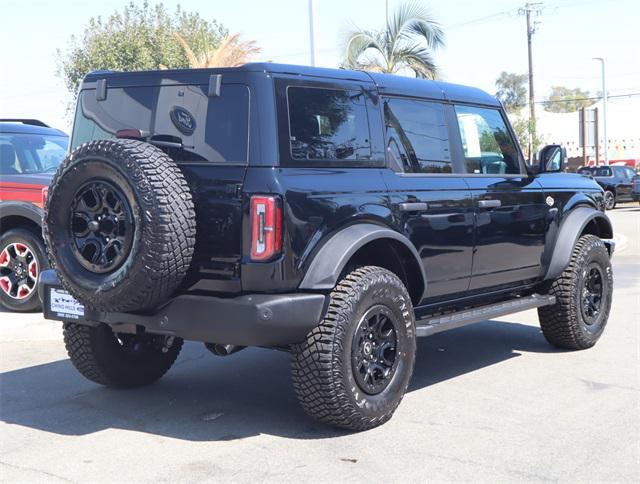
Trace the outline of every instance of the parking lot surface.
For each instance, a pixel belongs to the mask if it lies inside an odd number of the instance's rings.
[[[307,481],[396,482],[461,480],[491,482],[535,481],[618,482],[640,481],[640,207],[635,203],[610,212],[619,245],[614,258],[615,287],[613,309],[603,337],[595,348],[580,352],[561,352],[548,345],[540,332],[535,311],[527,311],[419,340],[416,366],[411,387],[391,422],[364,434],[337,431],[309,420],[298,406],[290,382],[287,353],[251,348],[222,359],[211,355],[202,344],[188,343],[171,371],[155,385],[130,391],[107,390],[82,378],[67,359],[59,323],[43,320],[40,314],[0,313],[0,479],[4,482],[96,482]]]

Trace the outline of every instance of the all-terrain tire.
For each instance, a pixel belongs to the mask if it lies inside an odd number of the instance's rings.
[[[150,309],[165,301],[178,287],[188,271],[194,250],[196,229],[194,205],[187,181],[176,163],[160,149],[144,142],[133,140],[97,140],[80,145],[61,163],[48,192],[44,232],[50,263],[56,270],[62,284],[74,297],[93,309],[105,311],[132,311]],[[89,204],[108,209],[107,202],[122,211],[126,207],[130,222],[121,230],[128,238],[119,264],[100,272],[91,266],[94,255],[98,268],[100,251],[94,248],[83,261],[81,244],[73,240],[72,227],[77,224],[78,217],[71,208],[87,201],[81,197],[93,184],[110,187],[122,199],[116,203],[108,198],[113,196],[98,188]],[[100,226],[98,222],[84,215],[86,227],[95,224],[92,230]]]
[[[108,325],[89,326],[66,322],[63,331],[66,349],[73,365],[84,377],[96,383],[115,388],[133,388],[151,384],[163,376],[174,363],[181,349],[183,341],[176,337],[166,345],[167,337],[144,334],[131,335],[127,334],[116,335]]]
[[[390,419],[406,392],[414,367],[416,350],[415,321],[411,299],[401,280],[392,272],[376,266],[366,266],[352,271],[339,281],[331,293],[328,309],[324,318],[308,335],[305,341],[292,347],[291,356],[293,387],[300,403],[308,415],[324,423],[351,430],[365,430],[381,425]],[[352,353],[357,350],[355,342],[364,317],[371,310],[379,307],[388,312],[395,322],[397,347],[395,358],[397,365],[383,390],[375,394],[367,393],[356,379]]]
[[[538,308],[539,319],[544,336],[553,345],[564,349],[579,350],[591,347],[598,341],[607,323],[612,301],[613,282],[612,269],[609,254],[602,240],[594,235],[585,235],[580,238],[574,247],[569,265],[558,278],[552,282],[548,293],[556,296],[556,304]],[[602,286],[601,297],[594,298],[588,290],[592,275],[597,273],[601,275],[595,279],[602,282],[596,286]],[[590,302],[597,303],[598,311],[594,314]]]
[[[48,268],[48,263],[45,248],[40,234],[33,229],[25,228],[15,228],[3,233],[0,237],[0,279],[7,278],[4,282],[0,280],[0,285],[5,284],[0,289],[0,304],[10,310],[17,312],[29,312],[39,310],[41,305],[38,295],[37,281],[40,273]],[[29,291],[26,295],[18,298],[19,285],[14,287],[15,283],[26,285],[25,292]],[[17,261],[21,266],[20,270],[22,276],[18,282],[14,265]],[[15,252],[16,247],[25,247],[23,258]],[[6,256],[10,259],[17,255],[19,260],[8,260],[4,264],[2,259]],[[13,279],[14,283],[9,288],[8,279]],[[29,274],[29,270],[34,270],[35,276]]]

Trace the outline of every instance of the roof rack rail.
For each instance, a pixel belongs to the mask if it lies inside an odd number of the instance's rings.
[[[38,126],[42,127],[49,128],[50,126],[43,122],[39,120],[35,119],[24,119],[17,118],[13,119],[0,119],[0,122],[8,122],[19,123],[27,125]]]

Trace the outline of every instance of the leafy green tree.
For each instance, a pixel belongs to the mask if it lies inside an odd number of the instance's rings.
[[[356,30],[349,33],[346,43],[343,65],[346,68],[388,73],[394,73],[407,68],[414,71],[416,77],[434,79],[438,74],[438,69],[433,58],[433,54],[436,50],[444,45],[444,33],[441,27],[423,6],[413,3],[401,4],[392,15],[385,29],[372,31],[368,30]]]
[[[184,11],[179,5],[172,14],[162,3],[152,6],[146,0],[141,4],[130,2],[120,11],[115,12],[107,18],[91,17],[80,40],[72,35],[67,49],[57,51],[59,66],[59,74],[64,80],[68,90],[75,95],[84,76],[94,70],[111,70],[124,71],[157,69],[163,66],[170,68],[185,68],[190,66],[184,50],[174,37],[174,33],[178,33],[191,47],[194,51],[199,52],[217,48],[222,40],[228,33],[224,27],[214,20],[208,21],[200,17],[198,13]]]
[[[503,104],[506,110],[510,113],[517,112],[527,104],[527,95],[528,91],[526,85],[528,78],[527,74],[520,74],[510,73],[503,71],[495,83],[497,89],[496,96]]]
[[[534,156],[544,143],[544,139],[537,134],[536,126],[534,121],[522,116],[511,116],[512,118],[511,123],[519,143],[525,155],[525,158],[528,158],[528,154],[529,138],[530,134],[533,136],[532,141],[532,152]]]
[[[545,110],[549,112],[560,113],[567,113],[574,112],[583,107],[587,108],[594,104],[597,100],[593,99],[587,99],[591,97],[589,91],[583,91],[579,88],[572,89],[561,86],[552,86],[550,94],[543,105]]]

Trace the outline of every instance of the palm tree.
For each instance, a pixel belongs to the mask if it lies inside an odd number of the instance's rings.
[[[175,39],[180,44],[184,51],[191,68],[233,67],[239,66],[251,60],[251,58],[263,51],[257,46],[255,41],[245,41],[240,39],[240,34],[233,34],[225,37],[217,48],[204,51],[196,54],[193,50],[179,33],[174,32]]]
[[[427,10],[418,4],[408,3],[399,6],[387,23],[386,29],[379,31],[355,30],[348,35],[345,50],[345,58],[343,62],[343,67],[377,72],[394,73],[406,68],[413,70],[416,77],[434,79],[438,74],[438,69],[433,59],[433,52],[444,45],[444,33],[440,25],[432,18]]]

